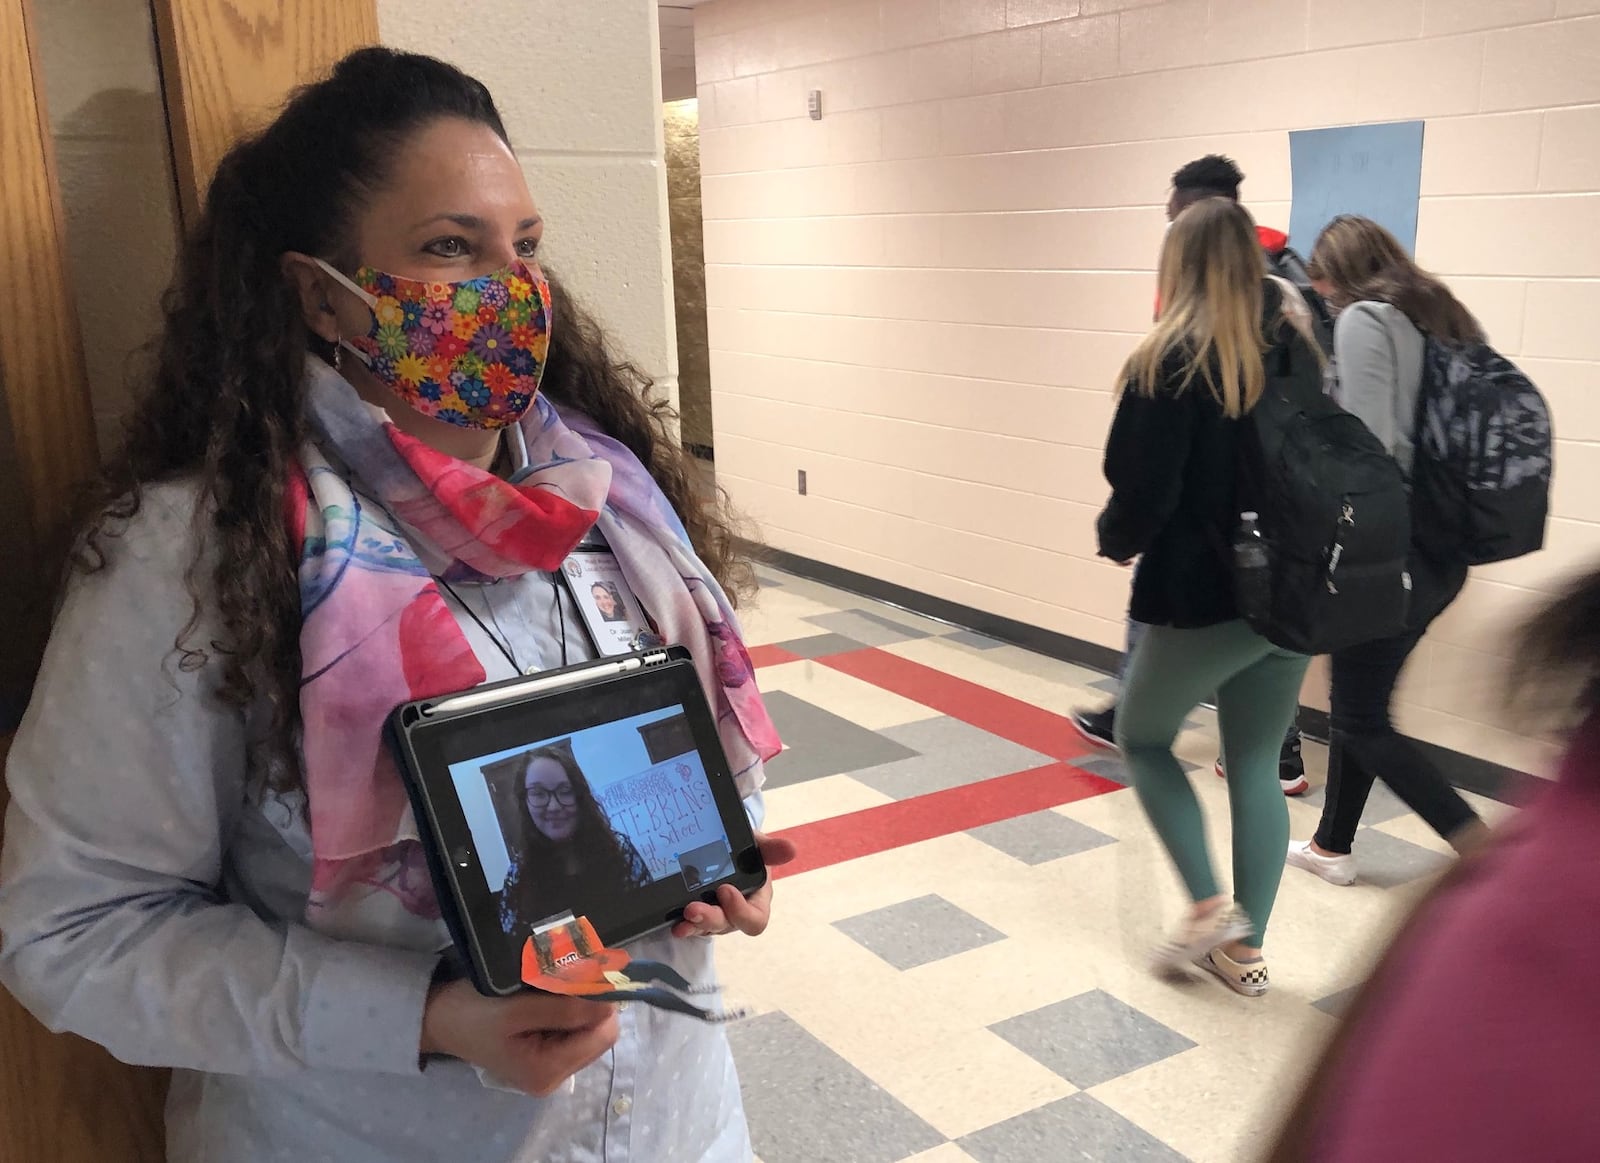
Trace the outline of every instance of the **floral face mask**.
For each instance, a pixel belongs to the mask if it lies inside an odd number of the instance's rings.
[[[372,327],[366,336],[340,341],[392,392],[421,414],[463,427],[494,430],[516,422],[532,406],[547,357],[551,324],[551,293],[543,273],[521,261],[489,274],[458,282],[415,280],[363,267],[351,279],[318,258],[321,268],[367,303],[373,314]]]

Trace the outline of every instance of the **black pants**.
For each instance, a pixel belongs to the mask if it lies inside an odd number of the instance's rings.
[[[1332,735],[1325,805],[1315,839],[1318,846],[1331,853],[1348,854],[1375,778],[1381,780],[1443,838],[1479,818],[1421,749],[1394,729],[1390,715],[1392,696],[1404,665],[1434,619],[1456,598],[1465,580],[1465,569],[1444,570],[1415,561],[1413,568],[1417,614],[1401,635],[1366,643],[1333,655],[1330,698]]]

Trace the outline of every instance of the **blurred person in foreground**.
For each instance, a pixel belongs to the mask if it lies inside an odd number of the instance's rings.
[[[1421,903],[1380,962],[1315,1071],[1269,1160],[1273,1163],[1380,1163],[1428,1160],[1474,1163],[1532,1160],[1554,1163],[1600,1160],[1600,1107],[1593,1094],[1600,1069],[1600,881],[1594,842],[1600,831],[1600,572],[1599,568],[1577,580],[1523,627],[1507,680],[1508,702],[1532,725],[1568,736],[1568,748],[1557,779],[1483,849],[1458,864]]]

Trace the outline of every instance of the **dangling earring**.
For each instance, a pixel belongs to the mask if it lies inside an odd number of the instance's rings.
[[[333,367],[336,372],[341,371],[342,359],[342,338],[335,341],[333,352]]]

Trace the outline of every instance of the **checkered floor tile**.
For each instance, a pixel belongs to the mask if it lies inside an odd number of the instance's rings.
[[[1072,708],[1104,706],[1116,683],[1090,671],[763,567],[763,595],[745,620],[753,657],[788,750],[769,766],[767,827],[809,845],[798,874],[779,874],[771,927],[760,939],[725,939],[718,948],[728,994],[761,1015],[729,1028],[760,1163],[1097,1163],[1103,1161],[1230,1163],[1253,1157],[1285,1091],[1270,1082],[1295,1075],[1343,1014],[1368,964],[1373,941],[1448,863],[1448,850],[1382,788],[1375,789],[1357,838],[1358,884],[1338,889],[1298,870],[1287,870],[1267,941],[1274,991],[1261,1001],[1238,998],[1207,977],[1176,986],[1147,975],[1143,958],[1183,909],[1182,893],[1114,754],[1087,749],[1066,725]],[[1177,746],[1207,818],[1215,860],[1226,880],[1229,818],[1226,785],[1209,773],[1217,750],[1215,715],[1197,710]],[[1307,744],[1314,794],[1287,802],[1293,836],[1308,837],[1319,819],[1324,752]],[[1241,1047],[1271,1070],[1241,1069]]]

